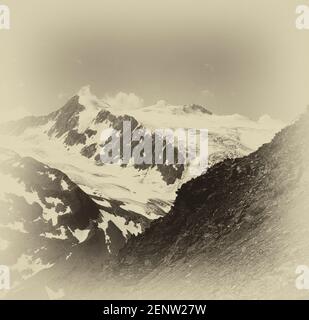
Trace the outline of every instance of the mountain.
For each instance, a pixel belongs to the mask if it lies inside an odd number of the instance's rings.
[[[76,257],[86,259],[96,258],[102,261],[107,260],[118,251],[126,242],[122,232],[110,219],[106,219],[102,214],[98,205],[84,192],[62,172],[35,160],[29,157],[21,157],[10,150],[0,149],[1,153],[0,162],[0,175],[1,179],[0,198],[1,213],[0,218],[0,257],[1,263],[10,266],[12,272],[13,288],[46,269],[53,269],[60,261],[64,261],[69,265]]]
[[[74,147],[82,156],[94,160],[97,165],[102,165],[100,158],[100,149],[104,143],[100,141],[100,136],[103,130],[111,128],[120,132],[121,143],[123,139],[123,122],[127,121],[131,123],[131,136],[133,131],[145,129],[134,117],[127,115],[116,116],[107,110],[105,103],[99,104],[95,97],[94,98],[88,90],[84,88],[79,95],[72,97],[61,109],[46,116],[32,117],[27,117],[19,121],[13,121],[8,123],[2,127],[1,131],[11,135],[27,135],[28,131],[38,128],[38,133],[45,133],[49,139],[53,138],[60,139],[65,147],[69,150]],[[169,184],[174,183],[176,179],[181,177],[183,166],[163,165],[156,165],[156,169],[160,172],[164,181]],[[146,170],[154,165],[135,165],[135,169]],[[138,140],[132,147],[138,144]]]
[[[309,248],[306,239],[309,233],[308,211],[309,207],[309,139],[309,110],[298,121],[278,133],[272,141],[247,156],[234,159],[226,159],[210,168],[206,173],[182,185],[171,210],[165,217],[157,220],[141,235],[131,238],[119,254],[120,269],[119,273],[133,286],[137,297],[189,298],[286,298],[306,296],[306,292],[297,290],[295,286],[295,270],[298,265],[309,264]]]
[[[112,220],[123,230],[123,234],[127,237],[140,232],[148,225],[151,220],[166,213],[170,205],[170,194],[175,188],[174,184],[176,180],[180,179],[183,171],[183,165],[136,165],[128,167],[115,165],[102,165],[99,154],[101,147],[100,135],[103,130],[112,128],[121,132],[121,140],[123,135],[122,128],[123,121],[131,121],[132,132],[143,127],[132,117],[127,115],[119,116],[114,115],[104,108],[104,104],[99,105],[89,96],[81,96],[73,96],[62,108],[46,116],[30,117],[7,123],[1,126],[2,139],[1,145],[7,148],[12,148],[24,156],[30,156],[55,167],[67,173],[84,191],[88,193],[104,212],[106,219]]]
[[[209,166],[228,158],[233,158],[245,155],[253,151],[261,144],[271,139],[274,134],[284,124],[274,121],[269,118],[255,122],[239,115],[227,116],[219,116],[212,114],[206,108],[197,105],[185,106],[171,106],[162,101],[154,106],[145,107],[126,110],[130,115],[123,114],[123,109],[116,104],[111,105],[93,95],[88,87],[80,89],[78,94],[74,96],[61,108],[45,116],[32,116],[2,124],[0,130],[0,145],[8,149],[12,149],[24,157],[31,157],[63,172],[88,195],[99,207],[106,220],[113,221],[127,240],[132,234],[136,235],[144,231],[152,220],[165,215],[169,210],[176,195],[176,190],[186,181],[191,180],[190,167],[195,166],[192,162],[185,166],[168,164],[158,165],[153,163],[149,165],[103,165],[99,155],[102,145],[100,138],[102,131],[113,129],[118,130],[121,141],[123,141],[123,132],[122,125],[123,121],[131,121],[131,134],[137,130],[142,129],[171,128],[190,128],[193,123],[199,128],[209,128],[208,140]]]
[[[119,295],[113,274],[118,270],[117,253],[129,239],[142,233],[157,219],[166,215],[175,199],[177,189],[192,178],[190,168],[195,164],[179,165],[164,164],[136,165],[103,165],[99,160],[99,154],[102,144],[100,137],[102,130],[116,129],[123,140],[122,121],[131,121],[133,132],[140,129],[172,128],[190,128],[194,122],[197,128],[208,128],[209,165],[214,168],[218,162],[246,155],[271,138],[282,124],[265,117],[256,122],[238,115],[220,116],[213,114],[204,107],[196,105],[184,106],[170,106],[165,103],[127,110],[130,115],[125,115],[117,104],[112,105],[92,95],[88,89],[84,88],[60,109],[44,116],[33,116],[3,124],[0,129],[1,160],[0,170],[4,184],[1,200],[2,219],[1,223],[0,250],[2,260],[13,268],[16,287],[12,294],[23,294],[29,290],[38,296],[53,297],[57,296],[78,297],[90,286],[97,288],[97,282],[103,280],[109,294]],[[165,237],[172,237],[173,233],[164,236],[158,231],[158,238],[151,245],[145,244],[149,249]],[[135,265],[147,273],[151,264],[147,259],[146,267]],[[130,252],[134,238],[122,252]],[[127,276],[131,280],[130,267],[134,265],[129,264]],[[171,213],[170,222],[176,217]],[[164,250],[154,255],[164,254]]]

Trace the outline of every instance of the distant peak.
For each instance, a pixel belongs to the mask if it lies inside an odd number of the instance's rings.
[[[183,109],[185,113],[186,112],[189,113],[196,112],[200,112],[206,114],[212,115],[212,112],[208,110],[208,109],[203,106],[196,104],[192,104],[190,105],[185,105]]]

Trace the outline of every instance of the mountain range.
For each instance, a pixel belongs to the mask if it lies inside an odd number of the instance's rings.
[[[166,266],[190,255],[191,250],[201,237],[207,239],[215,234],[219,238],[226,223],[223,211],[215,219],[201,218],[197,212],[203,211],[206,202],[209,211],[220,202],[231,215],[236,211],[228,207],[233,206],[244,193],[237,193],[237,170],[251,174],[251,168],[245,169],[238,165],[239,159],[248,159],[259,146],[271,140],[275,133],[283,127],[282,123],[265,116],[258,121],[253,121],[239,115],[222,116],[214,114],[201,105],[172,106],[162,101],[153,106],[133,108],[124,114],[120,106],[109,104],[93,95],[88,88],[83,88],[60,109],[44,116],[33,116],[6,123],[1,126],[1,156],[0,169],[3,185],[1,192],[0,204],[3,214],[0,221],[0,258],[13,269],[14,287],[18,288],[24,283],[40,283],[40,277],[46,281],[46,275],[56,274],[55,280],[67,273],[80,274],[89,268],[90,261],[95,272],[100,275],[107,267],[109,276],[115,272],[126,273],[125,281],[136,281],[133,270],[146,277],[159,265]],[[126,120],[131,121],[132,131],[144,128],[152,129],[161,128],[207,128],[209,132],[209,172],[192,180],[189,173],[190,163],[186,165],[102,165],[99,154],[101,146],[100,135],[103,129],[117,129],[123,137],[122,124]],[[230,186],[230,191],[223,194],[228,198],[222,198],[217,181],[222,181],[222,175],[230,171],[230,167],[236,168],[223,182],[221,187],[223,191]],[[206,223],[215,227],[204,234],[193,222],[199,221],[200,228]],[[53,296],[51,288],[39,284],[39,288]],[[230,228],[235,227],[232,220]],[[210,198],[212,205],[208,206]]]
[[[119,253],[120,274],[128,281],[133,283],[137,297],[183,298],[212,299],[217,298],[224,299],[237,299],[305,298],[307,293],[297,289],[295,285],[297,266],[308,264],[309,254],[307,238],[309,230],[308,216],[309,202],[309,173],[308,169],[309,157],[308,135],[309,131],[309,111],[298,120],[278,133],[271,143],[265,144],[256,151],[246,156],[234,159],[226,159],[210,168],[206,173],[183,184],[168,215],[155,221],[144,233],[131,239]]]

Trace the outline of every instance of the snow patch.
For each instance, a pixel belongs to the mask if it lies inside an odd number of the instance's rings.
[[[67,182],[63,179],[61,181],[61,186],[63,190],[64,191],[68,191],[69,190],[69,186]]]
[[[59,227],[61,228],[56,229],[56,231],[60,231],[60,234],[54,234],[50,232],[48,232],[40,234],[40,236],[42,236],[49,239],[54,239],[65,240],[69,238],[66,235],[66,228],[65,230],[64,226]]]
[[[85,241],[88,237],[90,230],[91,229],[87,229],[81,230],[77,228],[78,229],[73,230],[69,228],[69,229],[74,237],[80,242],[78,243],[81,243]]]
[[[43,264],[42,260],[40,258],[34,259],[31,255],[23,254],[18,258],[17,263],[12,266],[12,270],[15,270],[21,273],[22,278],[26,280],[39,272],[45,269],[47,269],[51,268],[54,264]]]
[[[53,181],[56,179],[56,175],[51,173],[47,173],[48,177]]]
[[[102,222],[97,226],[104,230],[105,233],[108,225],[108,222],[111,221],[116,225],[118,229],[120,229],[122,233],[125,238],[128,238],[129,234],[137,235],[141,233],[142,232],[142,228],[140,223],[135,223],[132,221],[128,221],[123,217],[114,215],[102,210],[100,210],[100,211],[102,215],[103,222]]]

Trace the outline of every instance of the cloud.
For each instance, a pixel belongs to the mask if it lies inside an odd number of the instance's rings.
[[[154,107],[159,108],[164,108],[169,104],[164,100],[159,100],[154,106]]]
[[[144,107],[144,100],[133,93],[129,93],[129,94],[122,92],[118,92],[114,97],[108,96],[105,97],[104,100],[113,107],[117,108],[118,109],[138,109]]]

